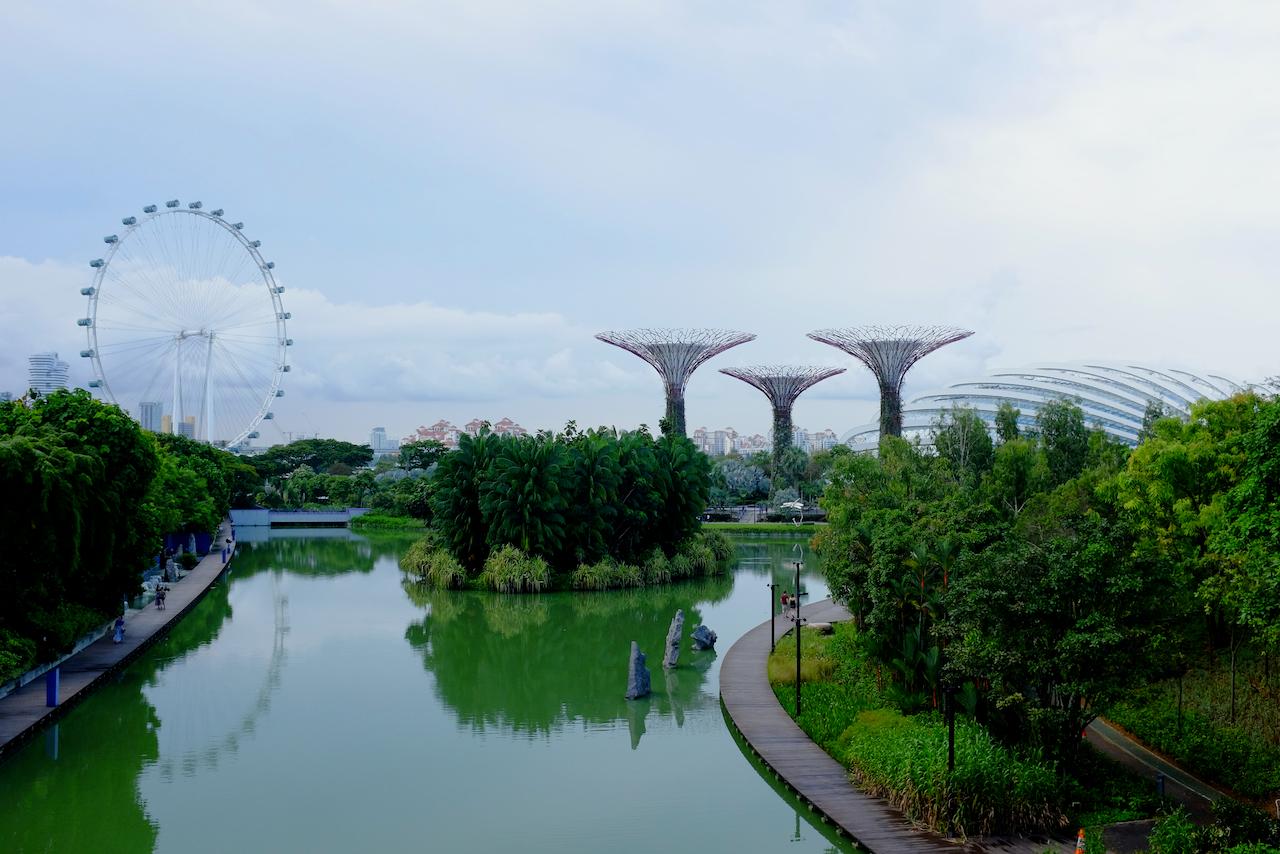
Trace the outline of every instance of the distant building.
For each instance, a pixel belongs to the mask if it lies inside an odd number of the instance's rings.
[[[163,424],[163,404],[158,401],[140,401],[139,406],[139,422],[143,428],[152,432],[161,432]]]
[[[178,423],[178,435],[194,440],[196,436],[196,420],[195,416],[186,416],[183,421]]]
[[[373,461],[377,461],[383,457],[398,452],[400,441],[393,438],[389,438],[384,427],[374,427],[370,434],[370,447],[373,452]]]
[[[827,428],[819,432],[809,434],[809,449],[810,453],[814,453],[829,450],[839,444],[839,437],[832,428]]]
[[[690,438],[699,449],[704,453],[711,456],[723,456],[734,452],[737,448],[738,433],[731,426],[722,430],[708,431],[704,426],[694,430]]]
[[[432,425],[418,427],[414,433],[404,438],[403,443],[426,440],[438,441],[450,448],[457,447],[459,436],[464,434],[474,436],[478,435],[483,428],[488,426],[491,432],[497,435],[512,436],[521,436],[528,435],[528,430],[510,419],[506,417],[495,423],[479,418],[471,419],[462,429],[445,420],[441,420]]]
[[[167,434],[171,434],[174,432],[172,416],[168,414],[164,414],[161,418],[161,428],[159,432]]]
[[[57,352],[47,352],[30,355],[28,359],[29,369],[29,376],[28,387],[35,390],[41,395],[47,395],[59,389],[67,389],[69,385],[69,364],[59,359]]]
[[[4,391],[0,391],[0,402],[9,402],[13,400],[14,396],[12,392]]]

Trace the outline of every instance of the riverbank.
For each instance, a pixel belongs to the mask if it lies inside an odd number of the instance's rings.
[[[0,699],[0,760],[59,718],[92,692],[106,677],[120,670],[161,637],[196,604],[229,566],[231,558],[224,565],[220,548],[212,551],[180,581],[170,586],[164,611],[149,605],[126,613],[124,641],[116,645],[109,633],[62,662],[57,669],[59,676],[58,705],[51,707],[46,704],[46,678],[34,680]],[[231,536],[231,522],[224,521],[214,542],[221,543]]]

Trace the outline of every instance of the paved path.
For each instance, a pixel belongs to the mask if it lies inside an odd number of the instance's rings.
[[[808,738],[779,704],[767,679],[767,661],[770,651],[770,622],[765,622],[743,635],[728,651],[720,670],[721,698],[728,715],[755,753],[803,799],[870,852],[959,852],[962,847],[914,827],[905,817],[882,800],[865,795],[853,786],[846,769]],[[829,622],[849,619],[848,611],[828,600],[804,606],[802,615],[811,622]]]
[[[115,645],[111,632],[61,664],[60,706],[53,708],[46,707],[46,679],[41,677],[0,699],[0,758],[4,757],[89,694],[91,689],[108,675],[122,668],[161,636],[196,603],[225,569],[220,550],[212,552],[179,582],[170,585],[165,610],[158,610],[152,605],[127,613],[124,642]],[[224,522],[214,543],[222,543],[230,534],[229,523]]]
[[[1157,772],[1165,774],[1165,794],[1184,805],[1195,815],[1205,818],[1212,816],[1210,808],[1213,801],[1225,796],[1222,792],[1147,748],[1102,718],[1097,718],[1086,729],[1087,740],[1097,749],[1139,775],[1151,779],[1153,787]]]

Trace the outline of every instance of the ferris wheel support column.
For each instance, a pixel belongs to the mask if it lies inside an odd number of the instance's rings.
[[[174,366],[174,383],[173,412],[170,430],[175,435],[180,432],[178,426],[182,419],[181,402],[181,352],[184,336],[180,333],[176,339],[176,344]]]
[[[205,412],[205,430],[206,442],[212,444],[214,440],[214,417],[213,400],[211,391],[210,380],[212,357],[212,351],[214,340],[214,334],[211,330],[208,334],[208,341],[204,382]]]

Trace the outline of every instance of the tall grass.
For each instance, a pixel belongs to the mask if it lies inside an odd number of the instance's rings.
[[[569,583],[574,590],[604,590],[644,586],[645,580],[641,567],[617,562],[608,557],[593,564],[581,564],[570,574]]]
[[[935,714],[905,717],[895,709],[861,711],[837,741],[837,747],[851,769],[854,780],[868,793],[884,798],[913,819],[958,836],[1065,828],[1067,824],[1056,770],[1036,762],[1023,759],[995,741],[986,729],[966,717],[956,721],[955,770],[947,772],[947,728],[941,717]]]
[[[542,592],[551,585],[551,571],[547,562],[540,557],[527,555],[519,549],[510,545],[506,545],[490,553],[477,580],[482,587],[505,593]]]
[[[437,588],[461,588],[467,585],[467,573],[447,550],[439,546],[433,537],[427,536],[412,544],[399,559],[401,568],[415,576],[424,583]]]

